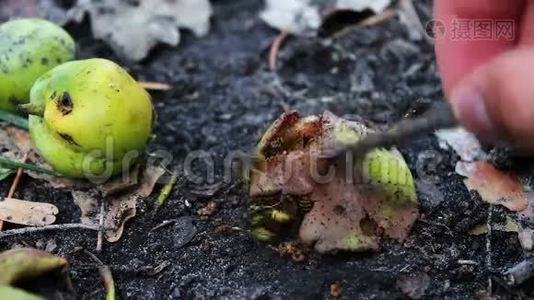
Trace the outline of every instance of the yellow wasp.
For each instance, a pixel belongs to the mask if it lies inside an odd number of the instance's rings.
[[[249,206],[249,218],[252,228],[251,232],[253,237],[258,240],[269,242],[273,242],[278,238],[281,233],[289,232],[298,228],[303,215],[311,210],[313,204],[308,197],[302,196],[281,195],[276,197],[268,197],[255,202],[261,202],[261,204],[254,203]],[[280,199],[276,202],[272,200]]]

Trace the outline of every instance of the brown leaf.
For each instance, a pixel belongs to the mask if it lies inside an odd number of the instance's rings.
[[[139,172],[140,168],[137,163],[129,172],[125,172],[124,176],[119,176],[106,182],[103,184],[96,187],[105,195],[111,195],[117,193],[122,192],[137,185],[139,178]]]
[[[526,209],[529,201],[534,195],[530,192],[525,192],[524,186],[520,183],[519,178],[515,175],[510,173],[506,173],[497,169],[490,163],[486,161],[476,161],[471,163],[465,162],[457,164],[456,172],[468,178],[464,180],[465,186],[470,190],[477,191],[483,200],[491,204],[500,204],[512,211],[522,211]]]
[[[101,201],[106,201],[106,208],[104,218],[104,228],[115,228],[106,232],[106,239],[110,242],[115,242],[119,240],[123,232],[125,222],[136,215],[136,207],[138,202],[150,196],[158,180],[165,172],[164,168],[156,167],[148,167],[142,171],[142,175],[138,184],[120,193],[114,193],[104,198],[100,197],[100,193],[95,189],[87,192],[79,191],[73,191],[72,193],[75,203],[81,208],[81,222],[84,224],[98,226],[100,225],[100,211]]]
[[[100,203],[101,199],[98,192],[94,190],[86,191],[77,191],[75,190],[71,192],[73,197],[74,203],[80,208],[81,214],[80,219],[82,224],[93,225],[100,225],[98,220],[100,211]]]
[[[370,250],[377,250],[379,241],[376,230],[378,226],[367,218],[367,214],[362,204],[362,200],[365,200],[365,195],[353,184],[347,183],[341,178],[337,178],[335,182],[318,187],[310,197],[314,204],[312,211],[305,215],[304,219],[300,228],[299,236],[305,244],[313,244],[315,241],[315,249],[321,253],[330,252],[341,249],[356,248],[361,251]],[[366,222],[370,224],[369,228],[373,231],[365,232],[363,228],[367,223]],[[375,200],[369,199],[370,203]]]
[[[10,140],[14,145],[16,145],[19,150],[23,152],[29,152],[33,147],[30,137],[28,132],[24,130],[14,126],[8,125],[5,129]]]
[[[0,253],[0,275],[0,285],[9,285],[20,281],[27,280],[43,275],[43,274],[68,267],[68,262],[63,258],[55,256],[40,250],[29,248],[22,248],[18,249],[10,250]]]
[[[5,198],[4,201],[0,201],[0,220],[6,221],[11,223],[30,226],[43,226],[53,224],[56,219],[56,215],[59,211],[55,205],[39,202],[34,202],[9,198]]]

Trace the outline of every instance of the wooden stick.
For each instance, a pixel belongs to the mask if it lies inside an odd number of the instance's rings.
[[[269,55],[269,66],[272,72],[276,70],[276,64],[279,50],[281,46],[281,45],[288,35],[288,31],[287,30],[283,30],[274,40],[271,47]]]
[[[20,167],[17,171],[16,176],[11,186],[6,200],[4,201],[10,201],[8,199],[13,198],[13,196],[19,184],[20,180],[21,177],[23,173],[23,169],[21,168]],[[21,161],[23,163],[25,163],[28,157],[28,152],[26,152],[23,157]],[[0,220],[0,232],[1,232],[3,228],[4,222],[3,220]]]
[[[115,300],[115,291],[114,282],[110,268],[101,261],[97,256],[85,249],[84,248],[84,252],[92,258],[99,266],[99,272],[104,281],[104,285],[106,293],[106,300]]]
[[[172,88],[172,86],[170,84],[157,82],[143,81],[139,81],[138,83],[144,88],[148,90],[165,91],[171,90]]]
[[[99,223],[100,227],[103,227],[104,222],[105,204],[105,200],[107,199],[102,199],[102,201],[100,209]],[[97,243],[95,251],[100,252],[101,252],[102,248],[103,238],[103,231],[99,231],[97,237]]]
[[[111,271],[109,267],[105,265],[99,267],[99,272],[103,279],[106,293],[106,300],[115,300],[115,292],[114,279],[113,279]]]
[[[7,230],[0,233],[0,239],[11,236],[24,234],[40,232],[58,230],[82,229],[98,231],[102,229],[97,226],[89,225],[78,223],[68,223],[66,224],[57,224],[39,227],[29,227],[18,229]]]
[[[18,168],[17,171],[16,176],[9,190],[7,198],[13,198],[13,196],[19,184],[21,177],[24,172],[24,169],[22,168]],[[23,157],[21,161],[23,163],[25,163],[28,157],[28,152],[26,152]]]
[[[396,17],[398,13],[396,9],[389,8],[385,10],[379,14],[371,16],[356,24],[347,27],[334,34],[331,38],[334,39],[339,39],[347,35],[353,31],[360,28],[365,27],[369,27],[378,25]]]

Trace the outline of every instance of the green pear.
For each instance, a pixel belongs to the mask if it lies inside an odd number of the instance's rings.
[[[67,62],[49,71],[39,78],[31,90],[30,103],[22,106],[30,114],[29,123],[32,141],[44,159],[57,171],[69,177],[82,178],[108,178],[128,169],[144,149],[150,137],[155,116],[150,94],[123,69],[112,61],[99,58]]]
[[[29,102],[29,92],[36,79],[51,69],[60,64],[73,59],[75,55],[75,43],[70,35],[60,27],[48,21],[39,19],[19,19],[0,24],[0,110],[15,111],[18,104]]]

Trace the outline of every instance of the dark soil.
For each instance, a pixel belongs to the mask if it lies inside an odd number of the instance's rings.
[[[283,257],[264,244],[255,241],[244,231],[221,230],[227,225],[247,229],[245,188],[238,179],[222,182],[222,159],[230,151],[252,149],[266,127],[286,109],[296,109],[304,115],[319,113],[327,109],[339,115],[363,120],[378,128],[424,109],[432,101],[443,99],[432,46],[409,40],[405,27],[395,20],[370,28],[355,30],[334,41],[290,37],[280,51],[277,74],[269,70],[267,60],[269,45],[278,34],[256,18],[263,2],[248,0],[214,0],[215,13],[210,34],[202,40],[184,32],[182,44],[176,48],[161,46],[143,63],[134,65],[123,62],[138,79],[165,82],[173,85],[172,91],[152,93],[159,118],[152,150],[168,150],[174,157],[168,167],[180,169],[187,152],[204,149],[217,160],[217,180],[195,184],[181,179],[164,206],[156,210],[154,196],[141,205],[137,217],[128,223],[121,241],[113,244],[105,243],[102,252],[96,254],[113,272],[119,299],[322,299],[330,297],[330,284],[340,283],[343,299],[394,299],[407,297],[396,285],[401,278],[427,273],[431,282],[423,297],[430,299],[471,299],[487,290],[489,277],[494,277],[493,292],[503,298],[534,297],[531,281],[520,288],[508,290],[498,280],[502,271],[522,260],[524,255],[515,234],[495,232],[491,235],[491,268],[486,264],[486,236],[470,236],[466,231],[474,225],[486,222],[489,206],[465,189],[461,179],[454,171],[456,155],[440,149],[434,136],[428,136],[401,149],[418,181],[422,215],[405,244],[387,241],[378,253],[309,256],[300,264]],[[16,236],[0,239],[0,251],[17,245],[42,246],[52,239],[58,246],[52,251],[69,259],[74,292],[70,292],[54,284],[38,284],[32,287],[55,299],[103,299],[104,291],[97,264],[82,249],[94,252],[97,237],[94,232],[74,230]],[[57,223],[78,222],[80,213],[69,192],[46,188],[41,182],[25,177],[15,197],[55,203],[61,209]],[[91,39],[87,24],[68,27],[78,41],[82,57],[103,57],[118,60],[106,45]],[[205,220],[197,212],[211,202],[217,203],[217,212]],[[422,17],[429,19],[430,3],[418,3]],[[10,182],[0,183],[0,193],[6,195]],[[176,223],[152,230],[167,219]],[[474,260],[475,265],[461,265],[457,260]],[[502,210],[494,208],[493,216],[502,216]],[[429,175],[436,180],[423,181]],[[205,169],[199,163],[197,171]]]

